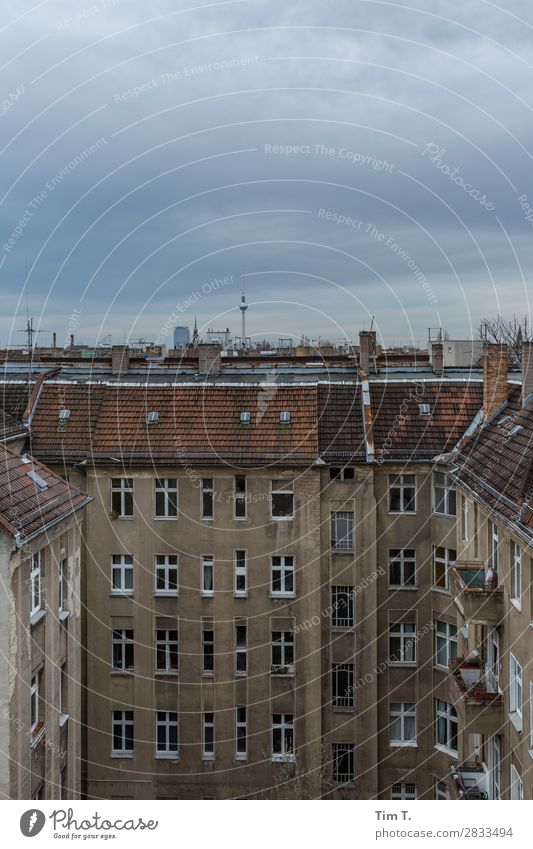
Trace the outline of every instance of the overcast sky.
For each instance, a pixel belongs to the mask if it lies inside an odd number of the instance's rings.
[[[227,327],[239,334],[240,274],[246,275],[249,334],[255,336],[352,337],[373,318],[384,343],[426,341],[428,327],[444,326],[455,339],[474,334],[482,316],[528,312],[533,253],[533,32],[530,0],[506,0],[505,9],[483,0],[413,2],[244,0],[208,3],[197,0],[154,0],[149,5],[118,0],[4,4],[1,12],[0,195],[0,344],[21,343],[27,307],[43,331],[41,343],[55,330],[61,344],[73,329],[78,340],[164,339],[171,323]]]

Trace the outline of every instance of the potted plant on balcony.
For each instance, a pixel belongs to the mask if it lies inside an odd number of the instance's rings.
[[[458,658],[458,663],[456,668],[459,672],[464,683],[467,689],[478,683],[481,677],[482,661],[479,656],[475,655],[466,659],[464,658]]]

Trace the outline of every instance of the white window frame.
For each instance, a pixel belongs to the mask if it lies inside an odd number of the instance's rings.
[[[177,478],[156,478],[154,489],[154,520],[176,520],[178,515],[178,485]],[[163,512],[157,513],[157,495],[163,495]]]
[[[248,637],[246,624],[239,622],[235,624],[234,634],[235,644],[235,675],[239,677],[245,677],[248,673],[247,640]],[[238,639],[240,635],[241,640]],[[239,635],[239,629],[241,633]]]
[[[134,592],[134,569],[133,556],[129,554],[115,554],[111,556],[111,595],[126,595],[131,596]],[[125,587],[127,574],[131,574],[131,587]],[[119,585],[115,587],[115,573],[120,579]]]
[[[522,587],[522,547],[517,543],[512,541],[511,562],[512,560],[511,581],[511,600],[516,608],[519,610],[521,609]]]
[[[112,648],[111,669],[115,672],[132,672],[134,668],[134,633],[133,628],[112,628]],[[130,667],[126,665],[126,646],[131,646],[131,652],[132,662]],[[119,647],[119,657],[120,663],[115,666],[115,649]],[[126,635],[131,634],[131,636]]]
[[[112,756],[119,757],[133,757],[134,749],[134,711],[130,711],[112,710],[112,729],[111,734]],[[122,744],[121,748],[115,748],[115,731],[118,727],[120,731],[120,739]],[[131,743],[131,747],[127,747],[126,729],[132,727]]]
[[[133,478],[125,477],[120,478],[111,478],[111,510],[117,513],[117,518],[126,519],[132,519],[134,516],[134,482]],[[131,494],[131,513],[126,513],[126,496]],[[119,510],[115,511],[113,504],[114,498],[113,496],[119,494]],[[114,481],[120,481],[118,485],[114,485]]]
[[[34,675],[31,680],[30,691],[30,730],[33,735],[41,720],[40,686],[40,677],[41,673],[39,669]]]
[[[353,784],[355,781],[355,743],[338,743],[336,742],[332,744],[332,779],[333,783],[340,786]],[[339,763],[344,756],[348,756],[349,762],[351,758],[351,770],[346,773],[339,772]]]
[[[202,597],[213,597],[215,589],[215,563],[213,555],[201,555],[201,593]],[[211,569],[211,582],[207,580],[208,572],[206,568],[210,563]],[[208,586],[209,583],[212,583],[210,589]]]
[[[457,506],[456,502],[457,498],[456,488],[451,481],[450,477],[446,472],[434,471],[432,479],[432,505],[433,513],[441,516],[452,517],[456,517]],[[438,495],[441,491],[442,495]]]
[[[353,585],[331,585],[331,628],[350,629],[355,627],[355,595]],[[348,599],[347,603],[342,603],[344,598]]]
[[[510,796],[511,800],[524,800],[524,791],[522,778],[513,763],[511,764],[510,771]]]
[[[162,759],[177,760],[179,757],[179,720],[177,711],[165,711],[155,710],[155,755],[156,759]],[[159,733],[159,729],[163,729],[164,735],[163,747],[160,749]],[[175,741],[171,740],[172,732],[175,731]]]
[[[354,686],[355,668],[354,663],[333,663],[331,666],[331,704],[334,709],[354,710],[355,706],[355,690]],[[346,675],[348,683],[343,695],[341,692],[342,688],[339,683],[341,675]]]
[[[239,549],[234,551],[234,596],[239,597],[247,597],[247,550]],[[242,580],[244,586],[239,589],[239,584]]]
[[[441,620],[435,620],[435,665],[439,668],[444,669],[448,671],[450,662],[454,661],[457,657],[457,648],[458,644],[457,637],[457,625]],[[445,663],[439,663],[439,655],[444,653]]]
[[[248,711],[247,706],[241,705],[236,705],[235,710],[235,749],[234,756],[236,761],[247,760],[248,756]],[[244,730],[244,735],[239,737],[239,732]],[[244,746],[240,745],[244,740]],[[243,711],[245,713],[239,713]]]
[[[213,521],[215,516],[215,501],[214,478],[202,478],[201,489],[201,519],[207,521]],[[204,496],[210,496],[207,503],[210,507],[210,512],[205,510],[206,505],[206,501],[204,500]]]
[[[414,666],[417,662],[417,650],[416,623],[399,622],[389,624],[389,665],[405,665]],[[393,655],[392,640],[399,640],[399,656]]]
[[[174,554],[154,554],[154,578],[155,582],[154,589],[155,596],[169,596],[174,597],[178,595],[179,589],[179,570],[178,555]],[[171,579],[173,572],[175,575],[175,588],[171,587],[172,582]],[[159,579],[162,579],[163,587],[158,587]]]
[[[402,514],[415,515],[417,511],[417,484],[416,475],[410,474],[397,474],[399,475],[390,474],[388,484],[389,489],[388,494],[389,507],[388,512],[397,515]],[[400,509],[397,510],[392,508],[392,489],[398,489],[400,494]],[[414,494],[412,502],[407,499],[406,490],[414,490]],[[411,502],[413,506],[413,509],[405,509]],[[407,483],[406,480],[413,478],[413,483]]]
[[[456,561],[457,554],[456,550],[442,546],[433,546],[432,552],[433,566],[433,590],[443,592],[449,593],[449,572],[450,564]],[[444,565],[444,586],[437,585],[437,564]],[[444,556],[439,555],[436,553],[440,550],[444,551]]]
[[[331,512],[331,549],[334,551],[353,551],[354,545],[354,515],[353,511],[347,510],[336,510]],[[346,526],[346,531],[343,535],[342,530],[344,523]]]
[[[390,747],[397,748],[403,747],[410,748],[417,746],[417,720],[416,703],[396,702],[389,702],[389,743]],[[414,727],[414,736],[407,736],[407,727],[408,723]],[[399,726],[400,736],[393,738],[393,724],[395,727]]]
[[[389,549],[389,568],[388,573],[389,587],[395,589],[409,589],[416,588],[417,573],[416,558],[416,548],[406,548],[404,549]],[[400,577],[401,583],[393,583],[391,577],[391,567],[395,564],[399,564],[400,570]],[[412,576],[413,578],[412,582],[406,579],[407,566],[413,570]],[[407,553],[412,551],[412,555]]]
[[[295,759],[295,739],[294,714],[279,714],[277,713],[272,715],[272,762],[293,762]],[[275,751],[276,745],[276,741],[279,734],[280,751]]]
[[[489,549],[489,564],[497,573],[499,564],[499,534],[497,525],[489,520],[488,523]]]
[[[294,501],[294,491],[291,489],[272,489],[270,496],[270,517],[272,521],[294,521],[294,510],[295,506]],[[273,516],[273,500],[276,495],[292,496],[292,511],[290,514]]]
[[[273,674],[280,675],[293,675],[295,670],[294,661],[295,656],[294,651],[295,647],[293,631],[287,630],[275,630],[271,632],[271,670]],[[275,663],[274,654],[279,648],[280,663]]]
[[[30,617],[34,617],[38,613],[43,610],[42,597],[42,550],[32,554],[30,570]]]
[[[518,731],[522,731],[523,713],[523,668],[514,655],[510,652],[509,657],[509,716],[514,726]]]
[[[400,783],[396,783],[391,786],[390,797],[391,800],[417,800],[417,789],[416,784],[409,782],[402,782]]]
[[[211,761],[215,759],[215,715],[213,711],[204,712],[202,714],[202,759]],[[207,729],[211,729],[211,742],[208,743],[206,731]]]
[[[178,628],[155,628],[155,672],[161,674],[175,675],[178,671],[179,665],[179,648]],[[164,653],[165,662],[165,666],[158,665],[159,659],[159,653]],[[176,661],[175,666],[172,665],[172,656],[175,650]]]
[[[453,705],[441,699],[435,699],[436,735],[436,749],[452,754],[453,756],[457,756],[458,749],[449,744],[453,741],[454,736],[457,743],[458,741],[458,721],[457,712]],[[439,719],[445,721],[445,734],[446,742],[439,742]],[[455,736],[453,733],[453,726],[455,726]]]
[[[295,597],[295,575],[296,571],[295,564],[295,557],[291,555],[280,556],[278,555],[271,555],[271,590],[270,595],[273,597]],[[279,574],[279,580],[280,590],[274,590],[275,572]],[[292,583],[292,589],[286,589],[287,584]]]

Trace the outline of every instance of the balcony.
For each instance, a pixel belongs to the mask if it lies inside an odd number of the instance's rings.
[[[503,586],[491,586],[486,584],[487,571],[484,565],[480,562],[457,561],[450,569],[452,594],[456,607],[467,622],[495,625],[502,621],[503,611]]]
[[[473,661],[456,661],[449,666],[455,685],[453,689],[452,696],[462,731],[473,734],[484,734],[490,736],[499,733],[504,722],[503,701],[503,695],[497,691],[497,686],[489,672],[480,664]]]
[[[464,763],[459,766],[450,768],[457,797],[462,800],[485,800],[489,798],[489,785],[487,773],[481,765]]]

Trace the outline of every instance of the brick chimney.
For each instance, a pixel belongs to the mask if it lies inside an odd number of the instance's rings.
[[[525,405],[527,398],[533,395],[533,342],[524,342],[522,345],[522,405]]]
[[[444,366],[443,343],[440,341],[436,342],[431,342],[431,359],[433,372],[436,374],[442,374],[444,370]]]
[[[506,343],[492,343],[485,345],[483,359],[483,406],[484,420],[486,421],[500,408],[508,401],[508,349]]]
[[[209,377],[220,373],[221,367],[221,345],[205,343],[198,344],[198,369],[200,373],[205,374]]]
[[[370,370],[375,371],[376,336],[376,331],[360,331],[359,336],[359,368],[367,374]]]
[[[118,374],[128,370],[129,366],[129,346],[125,345],[113,345],[111,350],[112,366],[112,374]]]

